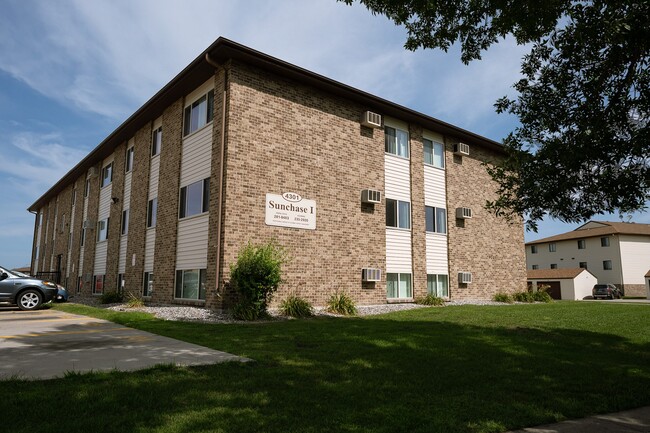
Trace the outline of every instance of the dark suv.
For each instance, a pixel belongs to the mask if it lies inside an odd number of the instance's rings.
[[[600,298],[607,299],[622,298],[622,293],[619,288],[612,284],[597,284],[593,286],[592,292],[593,298],[596,299]]]
[[[22,310],[34,310],[44,303],[51,301],[56,297],[58,290],[57,284],[35,278],[17,274],[3,267],[0,267],[0,305],[5,304],[16,305]]]

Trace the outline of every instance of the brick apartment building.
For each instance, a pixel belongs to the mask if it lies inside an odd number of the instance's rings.
[[[229,269],[243,245],[275,239],[288,250],[292,260],[284,266],[284,282],[275,299],[279,300],[293,291],[321,306],[335,289],[345,290],[360,304],[407,302],[428,292],[453,299],[486,299],[496,292],[522,290],[526,281],[523,224],[510,224],[483,209],[486,200],[495,198],[495,186],[481,164],[501,159],[504,149],[496,142],[271,57],[221,37],[119,127],[28,209],[36,215],[31,272],[57,272],[72,294],[88,296],[122,288],[152,301],[227,308],[233,297],[228,284]]]

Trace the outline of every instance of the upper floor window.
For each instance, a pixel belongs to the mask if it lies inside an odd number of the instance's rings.
[[[112,162],[103,167],[102,171],[102,175],[101,186],[104,187],[109,185],[112,181]]]
[[[550,269],[557,269],[557,264],[550,264]]]
[[[612,270],[612,261],[610,260],[607,260],[603,261],[603,270]]]
[[[157,198],[152,198],[154,199],[149,200],[148,204],[147,213],[147,228],[151,228],[156,226],[157,218]]]
[[[127,172],[127,173],[131,171],[133,167],[134,153],[134,147],[132,146],[127,149],[126,154],[125,172]]]
[[[532,245],[531,248],[531,254],[537,254],[538,250],[538,249],[537,245]]]
[[[410,203],[408,202],[390,199],[386,199],[386,227],[396,227],[406,229],[410,229]]]
[[[121,234],[124,235],[128,234],[129,216],[129,209],[125,209],[122,213],[121,230]]]
[[[601,237],[601,247],[609,247],[610,245],[610,238],[608,237]]]
[[[76,189],[75,187],[72,191],[71,204],[73,207],[76,203]]]
[[[184,136],[189,135],[212,121],[213,117],[214,91],[210,90],[207,94],[201,97],[193,103],[185,108],[184,119]]]
[[[162,142],[162,127],[160,127],[153,131],[152,136],[151,153],[151,157],[153,157],[159,154],[161,150]]]
[[[409,158],[409,140],[408,133],[399,129],[394,128],[386,126],[385,129],[385,152],[399,156],[405,158]]]
[[[427,206],[425,206],[426,230],[428,232],[432,232],[437,233],[446,234],[446,209],[442,208],[438,208]]]
[[[548,248],[550,253],[551,252],[556,252],[556,243],[549,243]]]
[[[579,267],[584,269],[588,269],[588,267],[587,262],[579,262]]]
[[[86,179],[84,190],[84,197],[88,197],[90,188],[90,180],[88,179]]]
[[[209,189],[210,179],[207,178],[202,180],[181,188],[180,195],[179,218],[183,218],[207,212],[209,207]]]
[[[107,240],[109,232],[109,222],[110,218],[105,218],[107,219],[101,220],[98,223],[97,234],[97,241],[99,242]]]
[[[581,239],[577,241],[578,247],[578,249],[585,249],[586,247],[586,241],[583,239]]]
[[[431,165],[440,168],[444,168],[444,147],[442,143],[435,142],[427,139],[423,139],[424,151],[424,160],[425,164]]]
[[[533,264],[531,268],[533,270],[537,270],[539,269],[539,265],[535,264]]]

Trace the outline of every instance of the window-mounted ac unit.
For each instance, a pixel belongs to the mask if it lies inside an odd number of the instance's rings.
[[[89,168],[87,177],[90,178],[97,177],[98,175],[98,170],[96,167],[93,167]]]
[[[372,128],[381,128],[382,124],[382,120],[380,114],[369,111],[365,111],[362,115],[361,124],[364,126]]]
[[[363,190],[362,191],[362,196],[361,198],[363,203],[381,204],[381,191],[369,189],[365,189]]]
[[[472,281],[472,273],[470,272],[460,272],[459,271],[458,276],[459,283],[466,284],[471,283]]]
[[[469,155],[469,145],[464,143],[458,143],[454,144],[454,154],[459,155]]]
[[[362,271],[362,281],[367,282],[376,282],[381,281],[381,270],[376,268],[363,268]]]
[[[95,222],[91,220],[85,220],[83,223],[82,228],[85,229],[93,229],[95,225]]]
[[[461,207],[456,209],[456,218],[459,219],[471,219],[473,215],[472,210],[471,208],[470,208]]]

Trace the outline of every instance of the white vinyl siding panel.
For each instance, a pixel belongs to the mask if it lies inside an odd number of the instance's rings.
[[[412,273],[412,252],[411,233],[410,231],[394,229],[386,229],[386,273]]]
[[[112,194],[112,184],[105,187],[100,191],[99,205],[98,210],[97,221],[110,217],[110,210]]]
[[[95,261],[93,271],[93,275],[104,275],[106,270],[107,252],[108,244],[107,240],[103,242],[99,242],[96,247],[95,254]]]
[[[152,158],[150,167],[149,190],[149,200],[158,196],[159,171],[160,167],[160,155]]]
[[[130,173],[126,173],[125,177],[124,186],[123,205],[123,210],[128,209],[130,208],[131,192],[132,176],[132,172],[128,172]]]
[[[427,274],[448,274],[448,258],[447,237],[448,236],[434,233],[426,233],[426,262]]]
[[[385,197],[397,200],[409,202],[411,201],[410,187],[410,173],[409,160],[392,155],[387,154],[385,157]]]
[[[127,251],[128,235],[125,235],[120,238],[120,242],[118,264],[118,273],[123,274],[126,272],[126,257]],[[124,190],[123,201],[124,205],[123,210],[130,209],[131,192],[132,176],[132,172],[130,172],[125,174]],[[121,232],[121,226],[120,228],[120,234]]]
[[[208,230],[209,224],[209,216],[207,214],[179,221],[178,228],[177,256],[176,269],[207,269]]]
[[[69,241],[68,244],[68,252],[66,262],[66,278],[69,278],[70,274],[70,269],[73,265],[71,263],[72,249],[73,245],[71,244],[73,237],[72,235],[74,226],[75,216],[75,209],[76,205],[73,205],[71,209],[68,236]]]
[[[154,256],[155,244],[156,230],[155,228],[147,229],[145,243],[144,268],[144,272],[153,272]]]
[[[84,246],[80,246],[80,253],[78,271],[78,275],[81,276],[83,271],[83,265],[84,251],[85,245],[88,240],[89,233],[93,233],[93,231],[86,230],[84,242]],[[83,210],[82,225],[87,220],[88,208],[88,198],[84,196],[83,202],[83,206],[84,206]],[[83,226],[82,228],[81,230],[83,230]],[[94,237],[92,240],[94,241]]]
[[[119,254],[118,267],[118,274],[124,274],[126,269],[126,258],[127,248],[128,236],[122,236],[120,240]]]
[[[424,187],[425,205],[428,206],[442,208],[446,208],[445,170],[429,166],[424,166]]]
[[[622,268],[623,284],[645,284],[645,275],[650,267],[650,236],[645,236],[620,235],[620,249]]]
[[[210,177],[211,163],[212,137],[212,128],[203,128],[183,141],[181,168],[180,185],[185,186],[202,179]]]

